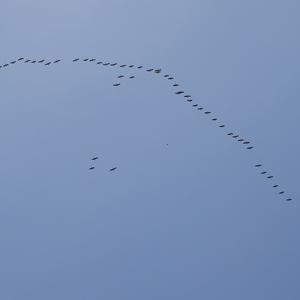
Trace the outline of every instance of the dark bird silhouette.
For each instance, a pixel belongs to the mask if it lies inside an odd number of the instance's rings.
[[[79,58],[75,58],[74,60],[73,58],[73,62],[75,62],[79,60]]]
[[[111,63],[110,66],[116,66],[118,64],[116,63]]]
[[[85,62],[89,60],[89,58],[88,58],[82,60]]]
[[[187,99],[188,102],[192,102],[192,99]]]
[[[123,78],[125,76],[123,75],[119,75],[118,78]]]
[[[31,61],[31,63],[36,63],[36,60],[32,60],[34,61]]]
[[[267,172],[266,171],[262,171],[261,174],[266,174]]]
[[[244,139],[238,139],[239,143],[240,142],[244,141]]]
[[[285,193],[284,191],[280,191],[279,194],[281,195]]]
[[[38,63],[42,63],[46,60],[43,59],[41,60],[39,60]]]
[[[100,62],[97,62],[97,66],[98,65],[102,64],[102,61],[98,61]]]
[[[143,66],[139,66],[136,68],[140,69],[144,67]]]
[[[99,157],[95,156],[97,157],[94,157],[90,160],[94,161],[99,159]]]
[[[184,95],[185,98],[191,98],[191,95]]]
[[[199,106],[197,105],[199,104],[195,104],[191,106],[196,107]]]
[[[90,59],[89,62],[93,62],[97,59],[92,58],[94,59]]]
[[[112,168],[111,167],[110,171],[114,171],[118,168],[116,167]]]
[[[183,94],[185,92],[183,91],[178,91],[174,93],[178,95],[180,94]]]
[[[225,125],[221,125],[218,127],[223,128],[225,127]]]
[[[255,147],[251,146],[246,148],[248,149],[249,150],[250,150],[254,148]]]
[[[173,84],[174,88],[175,87],[179,86],[179,84]]]
[[[25,58],[21,57],[17,60],[20,61],[24,59]]]
[[[171,76],[167,74],[163,76],[165,77],[166,78],[170,77]]]
[[[50,62],[49,62],[44,65],[48,66],[52,63]]]
[[[120,65],[120,67],[126,67],[126,64],[122,64],[124,65]]]
[[[286,201],[293,201],[291,200],[293,199],[290,198],[286,199]]]
[[[8,64],[4,64],[3,67],[8,67],[10,65]]]
[[[130,65],[127,67],[131,68],[135,66],[134,65]]]
[[[155,69],[148,69],[145,71],[150,72],[154,70]]]
[[[168,80],[173,80],[175,78],[173,77],[169,77]]]
[[[115,86],[120,86],[120,83],[116,83],[112,85],[114,86],[117,87]]]
[[[205,114],[210,114],[211,112],[210,111],[206,111]]]
[[[128,78],[132,79],[136,77],[135,76],[131,76]]]
[[[205,108],[202,107],[200,107],[196,109],[200,110],[203,110]]]
[[[280,186],[277,184],[272,186],[274,187],[272,188],[276,188]]]
[[[156,69],[155,72],[157,74],[161,73],[161,69]]]
[[[266,178],[270,179],[274,178],[274,176],[269,176]]]
[[[238,138],[239,136],[240,135],[236,135],[232,136],[232,138]]]
[[[31,61],[32,60],[28,59],[23,62],[26,63],[27,63]]]
[[[226,134],[229,136],[233,135],[232,131],[231,133]]]
[[[111,63],[104,63],[103,66],[107,66]]]
[[[89,170],[91,170],[95,169],[95,167],[90,167]]]
[[[15,64],[16,62],[17,61],[14,61],[10,62],[10,64]]]
[[[250,144],[250,142],[249,141],[245,141],[245,142],[242,143],[244,144]]]
[[[255,167],[261,167],[263,165],[261,164],[256,164]]]
[[[218,119],[217,118],[213,118],[212,121],[217,121]]]

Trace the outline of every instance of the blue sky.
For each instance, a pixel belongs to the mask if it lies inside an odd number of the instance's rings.
[[[140,1],[16,1],[2,2],[0,66],[19,57],[50,60],[63,59],[56,65],[28,64],[20,63],[0,69],[1,91],[0,132],[1,139],[0,160],[1,164],[0,215],[0,298],[11,300],[59,299],[132,299],[197,299],[294,300],[300,297],[299,268],[300,241],[299,236],[298,176],[300,144],[298,140],[299,100],[299,1],[220,1]],[[137,68],[104,67],[91,63],[71,63],[74,57],[95,58],[99,61],[141,65],[145,68],[162,68],[162,74],[172,74],[182,90],[193,96],[193,101],[213,112],[212,116],[197,110],[181,96],[177,96],[169,80]],[[251,141],[255,148],[252,152],[225,134],[231,130]],[[260,162],[275,178],[270,182],[252,166]],[[280,183],[287,196],[279,196],[272,186],[273,182]],[[100,156],[92,173],[88,170],[95,155]],[[214,115],[220,119],[216,124],[210,120]],[[114,166],[118,167],[117,173],[107,171]],[[111,85],[118,81],[122,83],[118,88]],[[295,201],[285,202],[286,197],[292,197]],[[222,123],[226,124],[226,129],[216,126]],[[123,79],[117,80],[117,75],[126,75]]]

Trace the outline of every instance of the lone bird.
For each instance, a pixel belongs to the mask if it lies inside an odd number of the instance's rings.
[[[89,170],[91,170],[95,169],[95,167],[90,167]]]
[[[121,85],[120,84],[120,83],[116,83],[112,85],[116,87]]]
[[[114,171],[118,168],[116,167],[114,167],[110,169],[110,171]]]

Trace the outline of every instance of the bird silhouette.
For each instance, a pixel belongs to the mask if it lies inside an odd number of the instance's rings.
[[[116,167],[114,167],[110,169],[110,171],[114,171],[118,168]]]

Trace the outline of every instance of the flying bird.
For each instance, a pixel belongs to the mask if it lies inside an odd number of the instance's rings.
[[[79,58],[75,58],[74,60],[73,58],[73,62],[75,62],[79,60]]]
[[[280,186],[277,184],[272,186],[274,187],[272,188],[276,188]]]
[[[28,59],[23,62],[26,63],[27,63],[31,61],[32,60]]]
[[[94,161],[99,159],[99,157],[95,156],[97,157],[94,157],[90,160]]]
[[[274,178],[274,176],[269,176],[266,178],[270,179]]]
[[[15,64],[16,62],[17,61],[14,61],[10,62],[10,64]]]
[[[250,150],[254,148],[252,145],[251,147],[247,147],[248,150]]]
[[[174,93],[178,95],[180,94],[183,94],[185,92],[183,91],[178,91]]]
[[[173,84],[174,88],[175,87],[179,86],[179,84]]]
[[[206,111],[205,114],[210,114],[211,112],[210,111]]]
[[[89,62],[92,62],[96,60],[97,59],[92,58],[94,59],[90,59]]]
[[[136,68],[140,69],[144,67],[143,66],[139,66]]]
[[[281,195],[285,193],[284,191],[280,191],[281,192],[277,193]]]
[[[48,66],[52,63],[50,62],[49,62],[44,65]]]
[[[203,107],[198,107],[200,108],[196,108],[199,110],[203,110]]]
[[[31,63],[36,63],[36,60],[32,60],[34,61],[31,61]]]
[[[130,65],[127,67],[131,68],[135,66],[134,65]]]
[[[120,65],[120,67],[124,67],[128,65],[124,64],[122,65]]]
[[[256,164],[255,167],[261,167],[263,165],[261,164]]]
[[[114,86],[117,87],[115,86],[120,86],[120,83],[116,83],[112,85]]]
[[[192,102],[192,99],[187,99],[188,102]]]
[[[239,136],[240,135],[236,135],[232,136],[232,138],[238,138]]]
[[[132,79],[136,77],[135,76],[131,76],[128,78]]]
[[[225,125],[221,125],[218,127],[223,128],[225,127]]]
[[[112,168],[111,167],[110,171],[114,171],[118,168],[116,167]]]
[[[238,139],[239,143],[240,142],[244,141],[244,139]]]
[[[91,170],[95,169],[95,167],[90,167],[89,170]]]
[[[17,60],[20,61],[24,59],[25,58],[21,57]]]
[[[103,66],[107,66],[111,63],[104,63]]]
[[[154,70],[155,69],[148,69],[145,71],[150,72]]]
[[[227,134],[228,136],[232,136],[234,134],[232,132]]]
[[[123,75],[119,75],[118,78],[123,78],[125,76]]]
[[[173,80],[175,78],[173,77],[169,77],[168,80]]]
[[[163,76],[165,77],[166,78],[170,77],[171,76],[167,74]]]
[[[260,173],[262,174],[266,174],[268,172],[264,171],[262,172]]]
[[[116,63],[111,63],[110,66],[116,66],[118,64]]]
[[[290,198],[286,199],[286,201],[293,201],[291,200],[293,199]]]
[[[191,95],[184,95],[185,98],[191,98]]]
[[[218,119],[217,118],[213,118],[212,121],[217,121]]]
[[[98,61],[100,62],[97,62],[97,66],[98,65],[102,64],[102,61]]]
[[[197,105],[199,104],[195,104],[191,106],[196,107],[199,106]]]
[[[42,63],[46,60],[43,59],[41,60],[39,60],[38,63]]]
[[[245,142],[242,143],[244,144],[250,144],[250,142],[249,141],[245,141]]]
[[[155,72],[156,73],[158,74],[161,73],[161,69],[156,69]]]
[[[82,60],[85,62],[89,60],[89,58],[88,58]]]

